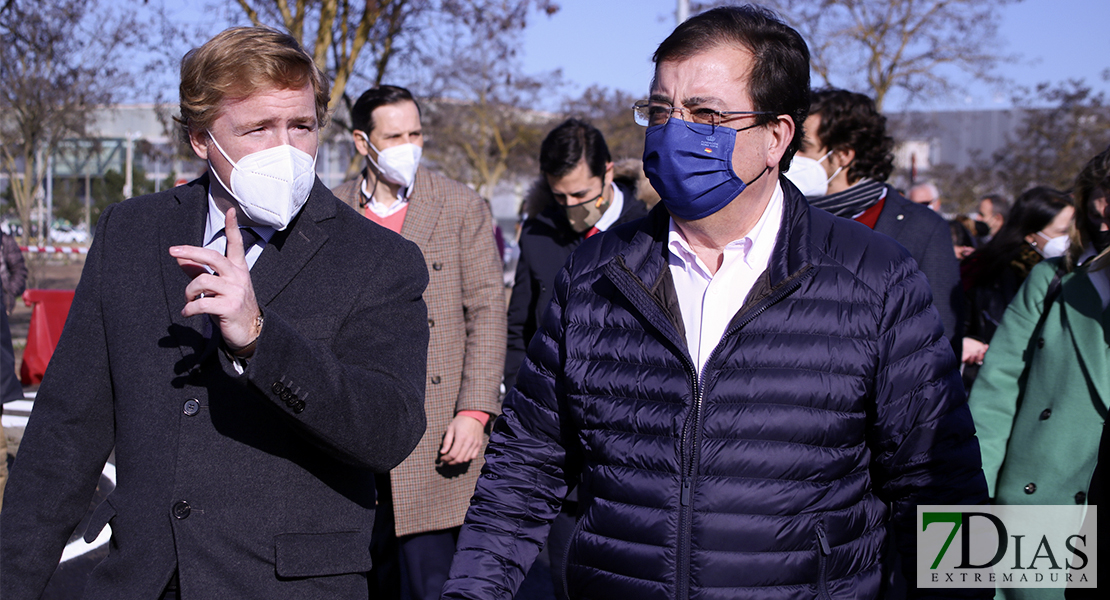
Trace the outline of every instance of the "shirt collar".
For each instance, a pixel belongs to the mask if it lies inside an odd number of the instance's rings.
[[[203,240],[203,246],[208,246],[219,234],[223,233],[225,221],[225,215],[216,204],[210,191],[208,197],[208,208],[206,220],[205,234]],[[273,227],[267,226],[256,225],[250,227],[267,244],[276,231]]]
[[[782,220],[783,212],[783,193],[780,184],[776,184],[771,199],[757,223],[746,235],[727,244],[725,248],[726,252],[740,252],[741,260],[750,268],[762,270],[768,264]],[[709,272],[689,245],[673,218],[669,218],[668,247],[670,252],[689,266],[696,266],[707,273]]]
[[[407,205],[412,189],[415,185],[399,189],[397,195],[397,201],[390,206],[386,206],[373,197],[373,192],[367,190],[368,178],[363,177],[360,186],[360,192],[364,199],[365,205],[380,218],[386,218],[398,212]]]
[[[615,224],[620,217],[623,207],[623,194],[620,189],[615,183],[611,183],[613,193],[610,204],[594,226],[600,231],[606,231]]]

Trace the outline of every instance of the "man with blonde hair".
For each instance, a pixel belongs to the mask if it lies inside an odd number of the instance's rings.
[[[102,214],[67,323],[39,391],[7,492],[0,544],[0,597],[11,600],[40,597],[68,538],[85,513],[102,466],[114,449],[117,486],[93,515],[84,534],[89,541],[110,524],[109,554],[89,576],[84,598],[366,598],[374,508],[373,473],[392,469],[413,449],[424,431],[423,390],[428,334],[423,293],[428,278],[417,246],[371,223],[338,201],[314,175],[320,129],[327,119],[328,84],[293,37],[263,27],[227,29],[182,59],[180,121],[197,156],[208,161],[207,173],[187,185],[111,206]]]

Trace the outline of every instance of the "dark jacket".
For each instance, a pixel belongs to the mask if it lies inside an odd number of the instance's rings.
[[[993,257],[984,256],[984,250],[977,251],[965,259],[961,265],[961,280],[965,298],[965,310],[963,316],[963,336],[986,344],[990,343],[1007,308],[1034,266],[1044,259],[1029,243],[1022,242],[1008,257],[995,253]],[[964,366],[963,374],[965,385],[969,391],[979,372],[979,365],[969,364]]]
[[[963,290],[960,283],[959,264],[955,257],[950,227],[943,217],[927,207],[909,201],[888,185],[888,192],[885,204],[873,230],[893,238],[908,250],[929,282],[934,303],[941,318],[945,334],[949,339],[958,357],[962,342],[962,320],[964,308]]]
[[[564,210],[551,199],[539,214],[526,220],[522,226],[519,243],[520,251],[512,293],[508,308],[508,334],[504,378],[505,389],[511,389],[515,382],[517,373],[524,358],[528,344],[536,332],[544,312],[550,303],[555,277],[570,255],[585,238],[571,227]],[[623,194],[623,204],[621,214],[614,227],[647,215],[647,208],[636,196],[633,188],[618,182],[617,186]],[[535,188],[533,193],[542,193],[548,187],[544,184]]]
[[[87,510],[104,462],[114,450],[118,486],[94,513],[85,536],[91,541],[107,523],[113,531],[108,555],[89,576],[84,599],[157,599],[176,569],[185,598],[366,598],[375,497],[373,473],[392,469],[413,449],[424,431],[423,396],[428,330],[422,293],[429,278],[417,247],[343,206],[318,179],[305,206],[286,230],[275,233],[250,271],[253,288],[265,319],[255,352],[242,376],[234,370],[207,315],[182,317],[189,279],[168,252],[170,246],[202,243],[207,207],[207,176],[182,187],[112,205],[101,216],[67,322],[42,383],[9,481],[0,522],[0,595],[6,600],[38,599],[73,529]]]
[[[942,332],[926,281],[903,247],[859,224],[810,207],[794,186],[781,179],[785,194],[783,221],[771,260],[698,377],[687,347],[667,258],[668,213],[659,206],[646,218],[586,240],[557,276],[553,301],[497,423],[444,593],[447,598],[511,598],[538,552],[570,482],[580,481],[581,515],[570,543],[566,574],[570,597],[651,599],[726,598],[877,597],[881,592],[888,521],[893,521],[907,579],[915,581],[915,505],[981,503],[987,499],[977,446],[955,359]]]

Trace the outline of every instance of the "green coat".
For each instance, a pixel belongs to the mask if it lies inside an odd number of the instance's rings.
[[[968,399],[980,444],[989,493],[997,504],[1058,505],[1084,503],[1095,463],[1110,395],[1110,311],[1103,311],[1101,300],[1083,267],[1063,277],[1060,293],[1050,307],[1042,332],[1033,338],[1058,261],[1052,260],[1037,264],[1006,311]],[[1063,589],[1016,589],[999,589],[999,597],[1008,600],[1063,598]],[[1027,363],[1031,364],[1026,382],[1018,381]]]
[[[1063,277],[1060,293],[1049,309],[1042,333],[1033,339],[1057,260],[1043,262],[1032,271],[1007,310],[989,348],[969,400],[980,444],[989,493],[1000,504],[1083,504],[1096,461],[1097,450],[1110,397],[1110,312],[1104,311],[1098,294],[1083,268]],[[1024,385],[1018,380],[1027,362],[1031,362],[1029,376]],[[1019,390],[1024,400],[1018,404]]]

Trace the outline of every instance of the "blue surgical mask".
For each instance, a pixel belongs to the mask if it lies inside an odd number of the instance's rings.
[[[732,169],[732,157],[738,130],[719,126],[710,134],[694,132],[683,120],[672,118],[665,123],[648,127],[645,137],[644,172],[671,214],[684,220],[696,220],[710,216],[726,206],[748,186]],[[706,125],[690,124],[695,128],[709,129]],[[764,174],[766,169],[751,182]]]

